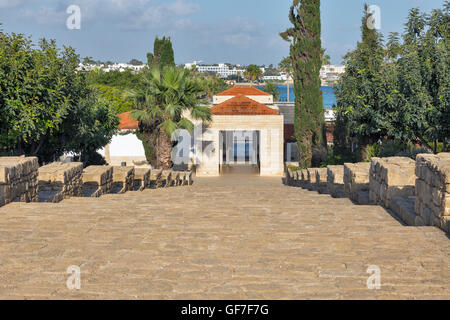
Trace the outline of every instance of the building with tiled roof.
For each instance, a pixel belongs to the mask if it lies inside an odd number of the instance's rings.
[[[256,172],[263,176],[282,176],[284,169],[284,116],[279,113],[278,105],[274,105],[272,95],[253,87],[233,87],[213,97],[213,106],[211,106],[212,119],[209,123],[195,122],[196,131],[199,136],[194,137],[196,172],[197,176],[216,176],[241,168],[247,168],[252,172]]]
[[[118,116],[120,120],[119,128],[122,130],[137,130],[139,127],[139,122],[132,117],[131,114],[132,110],[128,112],[122,113],[118,115]]]
[[[235,86],[213,97],[213,104],[219,104],[224,102],[234,97],[239,95],[243,95],[249,98],[262,104],[271,105],[274,103],[272,95],[268,93],[254,87],[250,87],[246,86],[246,87]]]
[[[238,94],[238,95],[232,98],[212,107],[211,110],[213,115],[279,115],[278,111],[256,101],[249,98],[242,94]]]
[[[106,162],[110,165],[119,166],[125,164],[131,166],[145,162],[146,160],[145,150],[141,140],[139,140],[135,132],[139,129],[139,122],[131,116],[132,110],[118,115],[120,121],[119,126],[120,132],[114,136],[112,138],[111,142],[103,149],[98,152],[105,157]]]

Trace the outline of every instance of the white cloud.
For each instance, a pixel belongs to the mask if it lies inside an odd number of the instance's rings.
[[[91,24],[100,23],[115,26],[116,28],[130,30],[142,30],[154,28],[168,27],[172,27],[176,28],[190,26],[189,16],[201,10],[200,6],[188,0],[177,0],[171,1],[153,0],[59,0],[42,5],[38,8],[32,8],[24,7],[20,12],[21,17],[27,19],[31,19],[40,24],[61,24],[68,16],[65,9],[70,5],[74,4],[80,6],[82,15],[82,23],[85,27],[86,23]],[[12,0],[17,2],[16,6],[22,4],[24,0]],[[6,0],[0,0],[0,5]]]

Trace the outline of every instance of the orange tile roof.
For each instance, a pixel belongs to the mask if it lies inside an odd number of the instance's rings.
[[[254,87],[242,87],[236,86],[222,92],[217,95],[220,96],[236,96],[240,94],[242,95],[249,96],[265,96],[270,95],[270,94]]]
[[[222,103],[212,107],[211,111],[213,115],[280,115],[277,111],[263,104],[257,102],[241,94],[234,97]]]
[[[137,130],[139,127],[139,122],[132,118],[131,113],[133,111],[129,111],[129,112],[122,113],[118,115],[120,120],[119,128],[122,130]]]

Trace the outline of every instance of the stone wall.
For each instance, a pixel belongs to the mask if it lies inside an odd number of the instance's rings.
[[[84,169],[82,178],[83,182],[83,197],[99,197],[104,194],[111,193],[113,180],[113,167],[107,166],[90,166]]]
[[[370,171],[370,191],[369,196],[371,204],[377,204],[390,208],[391,201],[395,197],[409,197],[414,196],[414,189],[416,177],[415,174],[415,161],[409,158],[403,157],[391,157],[389,158],[373,158],[371,162]]]
[[[342,165],[333,165],[327,167],[327,185],[328,191],[332,197],[337,198],[343,198],[344,196],[344,166]]]
[[[37,157],[0,157],[0,207],[11,202],[34,202],[38,201],[38,183],[37,179],[38,175],[38,168],[39,166]]]
[[[83,169],[83,164],[78,162],[67,163],[61,162],[55,162],[39,168],[39,174],[38,178],[39,184],[39,202],[59,202],[68,197],[78,197],[82,196],[83,183],[82,179]]]
[[[327,168],[321,168],[316,170],[316,188],[318,192],[322,194],[327,193],[328,193],[327,182]]]
[[[364,205],[369,204],[369,199],[370,179],[369,180],[370,165],[372,164],[363,162],[354,164],[348,163],[344,164],[344,188],[345,196],[358,203]]]
[[[172,177],[172,171],[170,170],[162,170],[161,175],[161,187],[168,187],[172,185],[173,178]]]
[[[149,168],[141,168],[135,167],[134,178],[134,190],[141,191],[147,188],[150,188],[150,183],[151,169]]]
[[[416,166],[415,171],[417,178],[415,186],[415,211],[418,216],[417,218],[416,225],[427,225],[436,226],[450,233],[450,153],[441,153],[437,155],[425,154],[419,154],[416,159]]]
[[[134,189],[134,182],[135,168],[130,166],[131,167],[123,166],[113,166],[113,179],[112,188],[111,192],[114,193],[121,194]]]
[[[161,184],[162,170],[160,169],[152,169],[150,177],[150,184],[151,188],[156,188],[160,187],[162,183]]]
[[[317,183],[316,185],[317,177],[317,172],[318,168],[308,168],[307,171],[307,183],[305,186],[305,188],[311,191],[317,191]]]

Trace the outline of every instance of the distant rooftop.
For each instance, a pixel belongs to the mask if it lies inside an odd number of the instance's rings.
[[[235,86],[218,94],[218,96],[235,96],[239,95],[250,96],[270,96],[270,94],[254,87],[241,87]]]
[[[118,115],[120,119],[120,121],[119,128],[122,130],[137,130],[139,127],[139,122],[133,118],[132,119],[131,112],[133,111],[129,111],[129,112],[122,113]]]
[[[239,94],[234,97],[226,101],[211,108],[212,115],[280,115],[277,111],[263,104],[257,102],[241,94]],[[253,93],[249,95],[254,95]]]

